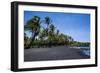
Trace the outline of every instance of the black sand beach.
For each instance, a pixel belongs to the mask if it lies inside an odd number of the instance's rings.
[[[49,48],[50,47],[44,48],[35,48],[25,49],[24,52],[24,60],[25,62],[32,61],[40,61],[55,60],[64,60],[79,59],[89,59],[90,57],[83,54],[82,53],[82,49],[73,48],[69,48],[65,46],[55,46],[57,47],[53,47]]]

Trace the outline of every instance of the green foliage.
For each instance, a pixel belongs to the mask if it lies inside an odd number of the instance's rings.
[[[59,33],[61,32],[57,29],[56,28],[53,24],[51,18],[47,16],[43,19],[45,20],[41,20],[39,16],[33,16],[33,18],[31,19],[25,24],[24,29],[26,31],[30,31],[32,34],[31,38],[28,37],[26,33],[24,33],[24,46],[25,48],[36,47],[48,47],[60,45],[71,46],[88,46],[91,44],[88,42],[78,42],[74,41],[74,40],[71,36],[63,34],[64,33]],[[47,27],[46,28],[42,27],[41,28],[41,24],[42,22],[46,22],[42,25],[46,25]],[[39,38],[36,38],[37,37]]]
[[[71,43],[71,46],[75,46],[80,47],[80,46],[84,47],[88,46],[86,47],[90,46],[90,43],[88,42],[79,42],[75,41]]]

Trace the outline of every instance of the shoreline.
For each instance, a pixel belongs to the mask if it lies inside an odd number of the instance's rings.
[[[78,59],[89,59],[90,57],[85,55],[82,53],[82,49],[73,48],[69,48],[65,46],[55,46],[57,47],[46,48],[48,47],[44,48],[35,48],[25,49],[24,52],[24,60],[25,62],[32,61],[46,61],[51,60],[49,61],[54,60],[71,60],[75,59],[73,60]]]

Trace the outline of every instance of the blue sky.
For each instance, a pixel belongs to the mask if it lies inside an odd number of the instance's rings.
[[[54,12],[38,12],[34,11],[36,12],[32,11],[24,11],[24,23],[25,23],[34,16],[39,16],[42,20],[47,16],[49,16],[52,20],[53,25],[54,23],[54,27],[55,25],[57,30],[58,28],[61,33],[69,35],[73,37],[75,41],[85,42],[89,42],[90,40],[90,14],[85,14],[81,13],[83,14],[77,13],[68,13]],[[27,33],[28,35],[32,35],[28,32]]]

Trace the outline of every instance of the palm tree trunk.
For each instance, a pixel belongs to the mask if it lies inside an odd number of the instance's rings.
[[[35,40],[36,34],[32,34],[32,38],[29,45],[28,45],[27,49],[31,48],[33,45],[33,41]]]
[[[34,46],[33,45],[33,41],[35,40],[36,34],[32,34],[33,37],[32,38],[30,43],[30,47]]]

